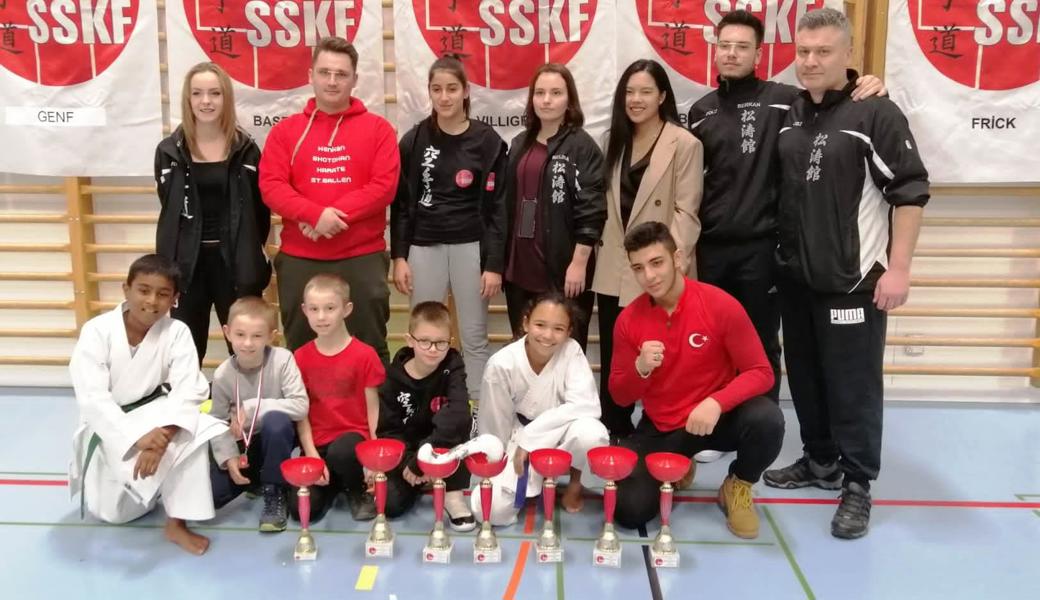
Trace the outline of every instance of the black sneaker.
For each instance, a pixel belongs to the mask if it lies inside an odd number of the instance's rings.
[[[842,474],[836,462],[828,465],[820,465],[805,455],[787,467],[764,471],[763,480],[768,486],[785,489],[792,489],[813,486],[823,489],[836,490],[841,487],[842,479]]]
[[[259,531],[264,532],[280,532],[286,530],[288,515],[288,507],[284,487],[276,484],[264,484],[262,493],[264,504],[259,523]]]
[[[831,532],[834,537],[845,539],[856,539],[865,535],[868,530],[872,502],[869,490],[855,482],[849,482],[843,489],[839,506],[831,523]]]
[[[366,521],[374,519],[377,514],[375,500],[372,494],[365,492],[359,493],[348,493],[348,502],[352,518],[357,521]]]

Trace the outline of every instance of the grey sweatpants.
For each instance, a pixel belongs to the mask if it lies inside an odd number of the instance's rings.
[[[465,244],[444,244],[429,246],[412,245],[409,249],[408,261],[413,277],[413,291],[410,301],[412,307],[423,301],[445,301],[450,288],[455,303],[467,379],[467,389],[471,399],[479,399],[479,392],[485,366],[490,356],[487,327],[489,301],[481,297],[480,289],[481,279],[479,241]]]

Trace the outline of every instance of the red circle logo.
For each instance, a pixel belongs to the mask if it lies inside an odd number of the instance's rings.
[[[664,62],[687,79],[699,84],[713,87],[717,86],[714,62],[715,25],[729,9],[732,3],[709,0],[678,2],[674,0],[651,0],[635,2],[644,35]],[[822,7],[825,0],[777,0],[765,3],[766,9],[743,8],[761,19],[765,27],[761,61],[755,73],[761,78],[767,79],[779,74],[793,62],[795,56],[794,37],[797,21],[805,11]]]
[[[478,562],[482,562],[485,561],[485,555],[481,553],[477,555],[477,560]]]
[[[538,560],[545,561],[548,559],[548,555],[544,553],[541,553]]]
[[[251,87],[269,90],[295,89],[308,83],[307,67],[310,63],[312,49],[321,38],[333,35],[353,40],[361,21],[364,0],[303,0],[273,2],[256,0],[182,0],[188,23],[198,43],[210,59],[225,69],[234,80]]]
[[[374,555],[376,552],[376,548],[374,547],[369,547],[368,550],[369,554],[370,554]]]
[[[4,2],[0,10],[0,64],[13,73],[34,83],[51,86],[66,86],[87,82],[107,70],[120,55],[133,34],[138,18],[139,0],[86,0],[60,2],[39,0],[24,2]]]
[[[604,557],[602,556],[598,556],[596,557],[596,561],[598,564],[602,564],[604,561]]]
[[[432,553],[427,553],[426,555],[426,559],[429,560],[433,560],[434,556],[434,554]]]
[[[663,564],[663,560],[659,558],[658,558],[656,559],[655,560],[655,566],[660,566]]]
[[[1034,1],[1031,6],[1023,0],[1010,0],[1006,2],[950,2],[946,0],[912,0],[908,5],[909,16],[918,45],[931,64],[945,76],[968,87],[990,90],[1009,90],[1032,84],[1040,80],[1040,9]]]
[[[461,0],[443,0],[435,4],[427,0],[412,0],[418,28],[432,51],[437,55],[456,54],[461,57],[471,82],[487,88],[509,90],[527,87],[534,68],[546,62],[567,63],[576,53],[588,36],[599,0],[559,0],[535,2],[528,0],[487,0],[480,2]]]
[[[462,169],[455,174],[455,181],[457,186],[464,189],[469,187],[473,183],[474,177],[473,172],[467,169]]]

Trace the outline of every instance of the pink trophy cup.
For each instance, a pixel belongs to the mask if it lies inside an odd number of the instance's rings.
[[[429,462],[422,459],[420,452],[417,462],[424,475],[432,478],[435,519],[434,527],[430,534],[427,544],[423,550],[423,562],[449,563],[453,545],[445,530],[443,520],[445,489],[444,479],[450,476],[457,470],[460,461],[456,459],[445,462]],[[445,454],[449,449],[436,448],[432,450],[434,455]]]
[[[673,482],[680,480],[690,470],[691,460],[687,457],[679,454],[667,452],[656,452],[646,456],[645,461],[650,474],[657,480],[662,482],[660,501],[661,528],[650,549],[652,561],[655,567],[679,567],[679,555],[670,530],[670,515],[672,507]]]
[[[402,459],[405,448],[404,443],[397,439],[383,438],[369,440],[359,443],[356,447],[356,455],[363,466],[375,474],[375,491],[377,515],[366,543],[365,555],[369,557],[392,557],[394,537],[385,517],[385,510],[387,490],[387,478],[385,473],[396,468]]]
[[[482,510],[482,521],[480,530],[474,542],[474,563],[494,563],[501,562],[501,548],[490,524],[490,516],[493,492],[491,478],[496,476],[502,472],[506,466],[508,457],[503,456],[501,460],[496,462],[489,462],[486,453],[477,453],[466,457],[465,463],[471,474],[481,478],[480,489],[480,494]]]
[[[613,524],[617,489],[616,481],[624,479],[632,473],[638,461],[638,455],[630,449],[616,446],[604,446],[591,449],[587,454],[589,467],[594,474],[605,480],[603,499],[605,518],[604,528],[594,547],[593,558],[593,566],[603,566],[620,567],[621,552],[622,548]]]
[[[536,545],[538,562],[544,563],[551,562],[563,562],[563,550],[557,533],[554,528],[555,486],[555,479],[569,473],[572,457],[569,452],[558,449],[539,449],[530,453],[530,462],[533,469],[544,478],[542,497],[545,521],[542,532]],[[525,490],[516,490],[517,494],[525,493]]]
[[[310,493],[308,487],[319,481],[323,476],[325,465],[323,459],[310,457],[298,457],[285,460],[281,465],[281,471],[284,478],[289,484],[298,487],[298,509],[301,525],[301,532],[294,550],[294,560],[314,560],[317,556],[317,549],[314,539],[309,531],[310,507]]]

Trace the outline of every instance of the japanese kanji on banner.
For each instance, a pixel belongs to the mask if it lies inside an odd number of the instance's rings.
[[[120,176],[152,174],[154,148],[162,136],[162,124],[156,4],[140,0],[87,0],[60,2],[36,0],[32,1],[0,1],[0,171],[47,176]]]
[[[638,59],[653,58],[665,66],[675,93],[680,114],[683,119],[694,102],[717,86],[714,50],[716,39],[714,28],[723,15],[737,9],[747,10],[761,19],[765,29],[762,56],[757,72],[758,77],[797,85],[793,64],[795,56],[794,37],[798,20],[809,10],[826,6],[843,11],[843,3],[839,0],[764,0],[756,2],[736,0],[621,0],[619,6],[617,75],[621,74],[628,65]]]
[[[1040,7],[1036,0],[1009,0],[1005,1],[891,0],[889,16],[886,81],[893,99],[906,113],[933,183],[1040,182],[1040,161],[1036,157],[1040,120]]]
[[[308,75],[313,48],[321,38],[334,34],[351,41],[359,53],[358,83],[353,93],[373,112],[384,113],[384,76],[382,42],[382,10],[380,0],[297,0],[273,2],[262,0],[166,0],[171,120],[175,128],[182,118],[179,100],[185,74],[195,63],[213,61],[226,70],[235,84],[236,105],[239,122],[262,146],[271,127],[281,119],[301,110],[307,98],[312,95]]]
[[[551,2],[527,2],[516,0],[401,0],[395,3],[395,38],[397,71],[398,125],[402,134],[431,112],[427,87],[429,67],[439,55],[456,54],[462,58],[471,86],[471,117],[491,124],[507,142],[524,128],[524,111],[531,77],[539,65],[549,62],[565,64],[574,75],[586,121],[586,129],[597,139],[608,127],[611,96],[614,84],[615,2],[601,0],[555,0]]]

